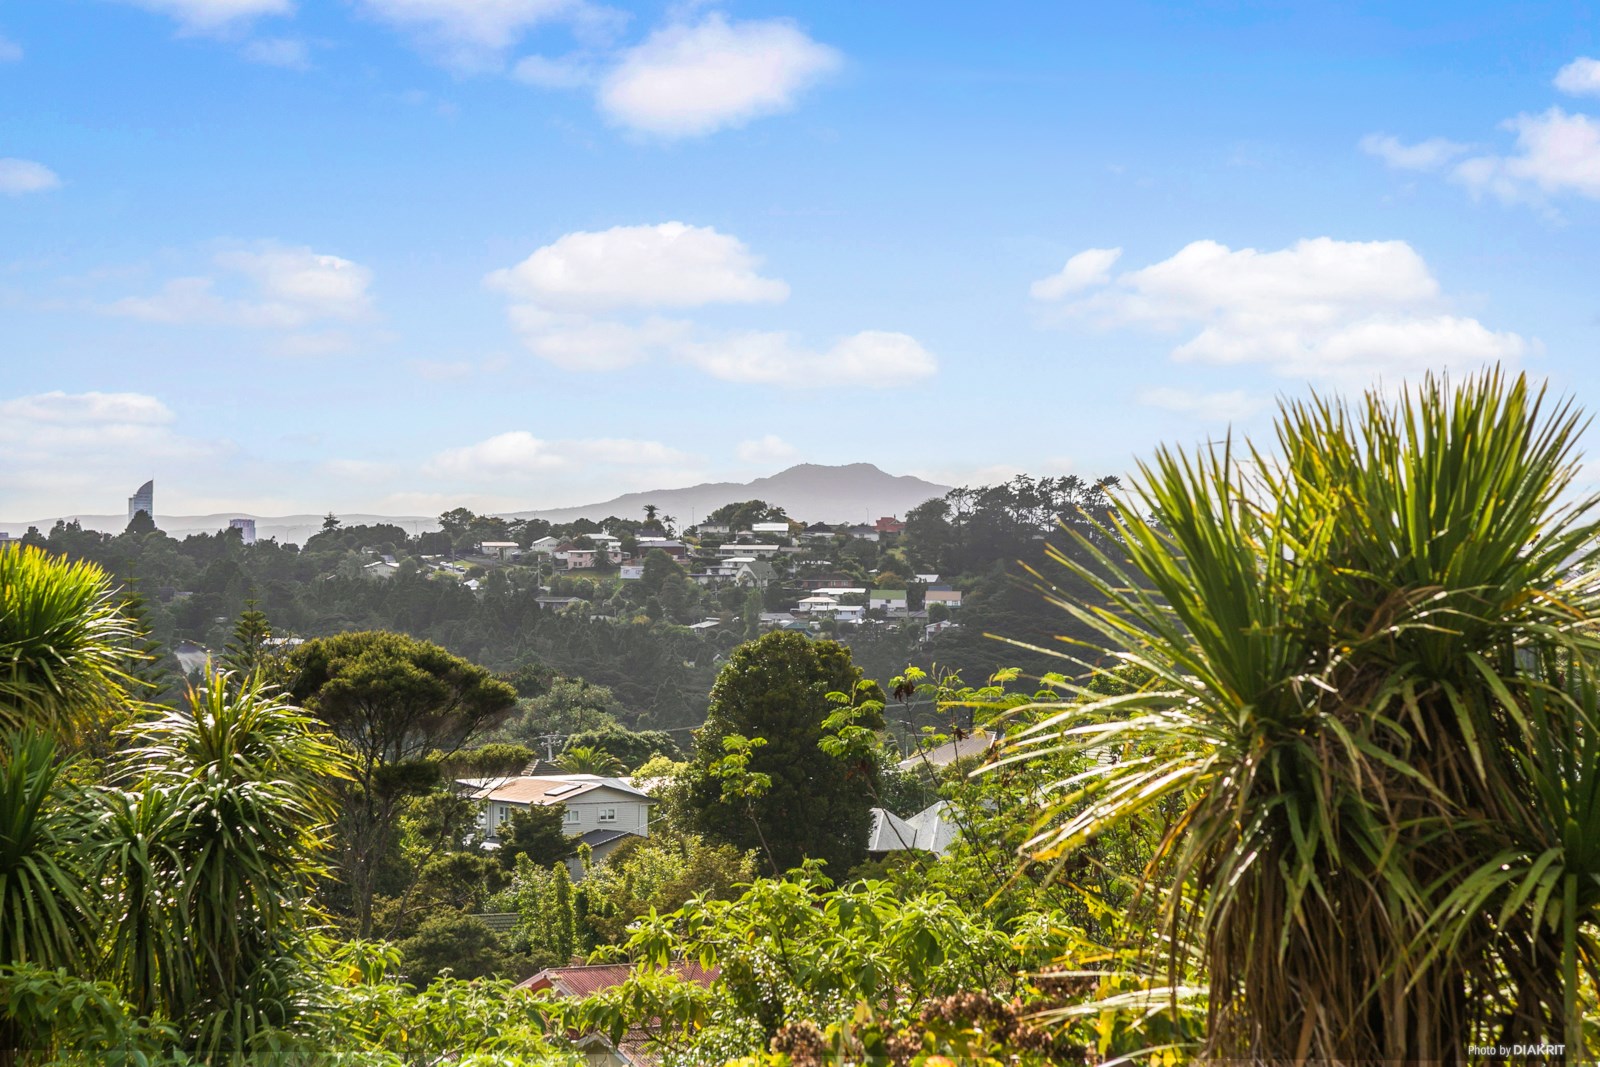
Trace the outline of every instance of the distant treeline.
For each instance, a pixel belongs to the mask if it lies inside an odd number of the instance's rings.
[[[658,558],[643,581],[620,582],[611,574],[540,577],[531,566],[474,570],[481,587],[476,592],[455,578],[425,572],[420,556],[449,556],[483,540],[576,537],[603,530],[625,538],[669,528],[671,516],[567,524],[513,522],[456,509],[440,517],[444,529],[414,537],[391,523],[343,528],[334,517],[302,547],[265,540],[245,546],[237,531],[190,535],[178,541],[138,519],[121,535],[98,533],[65,521],[25,539],[58,554],[95,561],[138,597],[153,639],[169,649],[186,640],[220,651],[240,613],[253,606],[266,614],[275,634],[311,637],[352,630],[386,629],[426,639],[507,675],[522,669],[578,677],[609,688],[620,702],[629,727],[666,728],[699,724],[718,663],[735,644],[756,634],[753,615],[805,596],[791,569],[758,598],[732,589],[702,589],[677,565]],[[910,511],[902,534],[875,544],[841,537],[812,547],[802,559],[831,560],[850,581],[902,588],[913,574],[934,574],[965,593],[957,627],[925,642],[921,624],[839,629],[869,677],[888,678],[911,662],[957,671],[977,682],[1002,666],[1020,666],[1027,674],[1070,670],[1070,664],[986,636],[999,633],[1028,644],[1066,649],[1057,636],[1088,637],[1052,606],[1019,561],[1039,571],[1069,599],[1084,591],[1061,585],[1044,552],[1046,544],[1077,552],[1062,526],[1098,539],[1095,523],[1110,515],[1113,480],[1019,477],[999,485],[951,491]],[[723,509],[733,519],[784,517],[781,511],[755,500]],[[395,577],[377,581],[362,575],[362,567],[385,554],[401,561]],[[537,602],[548,593],[582,597],[582,610],[560,610]],[[720,616],[724,626],[695,633],[681,624]]]

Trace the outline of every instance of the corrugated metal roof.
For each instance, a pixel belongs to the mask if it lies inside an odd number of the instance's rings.
[[[913,769],[925,764],[937,767],[947,766],[957,760],[982,755],[994,739],[983,729],[976,729],[970,736],[956,739],[926,751],[917,753],[901,761],[896,765],[903,770]]]
[[[480,801],[489,800],[520,804],[543,804],[564,803],[600,788],[606,788],[643,800],[651,799],[621,778],[581,774],[564,775],[528,775],[491,778],[457,778],[457,784],[466,788],[471,799]]]
[[[614,963],[552,968],[541,971],[520,983],[514,988],[532,991],[549,990],[561,997],[586,997],[620,984],[630,976],[634,965],[627,963]],[[705,970],[697,961],[683,960],[671,965],[669,969],[675,977],[709,987],[720,973],[720,966]]]
[[[870,810],[869,842],[867,847],[869,852],[885,852],[919,849],[942,855],[948,851],[958,832],[958,827],[946,816],[948,802],[940,800],[909,818],[901,819],[885,809],[875,807]]]

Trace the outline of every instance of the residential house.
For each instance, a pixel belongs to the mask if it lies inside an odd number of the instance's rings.
[[[571,547],[555,553],[555,558],[564,560],[568,570],[593,569],[596,565],[597,556],[600,550],[593,548],[586,549]]]
[[[882,538],[892,538],[903,532],[905,523],[893,517],[880,517],[873,526]]]
[[[383,559],[379,559],[362,566],[362,576],[371,579],[389,579],[398,573],[399,568],[398,564]]]
[[[813,576],[800,579],[798,583],[802,588],[810,590],[822,590],[839,589],[847,591],[852,587],[854,579],[847,576],[831,575],[827,576]],[[864,593],[866,589],[857,590]]]
[[[767,557],[777,554],[780,550],[780,546],[771,544],[751,543],[730,543],[719,546],[717,550],[719,558],[728,558],[738,556]]]
[[[764,589],[777,578],[776,572],[771,564],[763,561],[746,559],[740,563],[733,577],[734,583],[740,587]]]
[[[660,549],[676,561],[682,561],[687,559],[690,553],[690,549],[683,541],[674,538],[654,537],[637,537],[636,542],[641,557],[653,550]]]
[[[623,580],[640,580],[643,576],[644,567],[642,563],[625,563],[619,566],[619,577]]]
[[[958,835],[959,829],[953,820],[949,802],[940,800],[909,818],[901,819],[885,808],[874,807],[869,810],[869,833],[867,852],[873,858],[881,858],[888,853],[913,849],[931,852],[941,856],[946,854]]]
[[[210,651],[193,641],[184,640],[179,642],[173,649],[174,656],[177,660],[181,670],[186,677],[204,669],[210,657]]]
[[[598,862],[630,836],[649,837],[649,813],[655,799],[618,778],[581,774],[457,779],[457,787],[464,795],[483,804],[478,823],[490,848],[499,846],[501,828],[506,825],[513,810],[557,806],[564,808],[564,831],[589,845],[594,859]]]
[[[926,766],[943,769],[958,760],[982,756],[996,739],[982,729],[975,729],[969,734],[960,731],[955,738],[938,746],[914,754],[898,762],[897,767],[901,770],[913,770]]]
[[[944,604],[947,608],[954,609],[959,608],[962,603],[962,593],[957,590],[935,590],[931,589],[924,592],[925,606],[930,608],[935,604]]]
[[[638,964],[612,963],[546,968],[515,986],[514,990],[562,999],[584,999],[620,985],[630,978]],[[574,1035],[573,1044],[582,1054],[589,1067],[661,1067],[662,1053],[652,1040],[651,1025],[660,1025],[653,1019],[645,1025],[626,1030],[614,1046],[608,1035],[597,1032]],[[703,968],[697,960],[684,959],[670,963],[667,969],[678,979],[709,988],[720,974],[720,967]]]
[[[843,532],[847,537],[872,542],[879,542],[880,535],[875,525],[858,524],[847,527]]]
[[[479,543],[477,547],[480,554],[487,556],[493,556],[502,561],[518,558],[521,554],[520,545],[514,541],[485,541]]]
[[[799,540],[809,543],[831,541],[835,534],[835,529],[827,524],[818,522],[804,528],[798,536]]]
[[[791,532],[791,525],[787,522],[763,522],[752,524],[751,533],[758,536],[771,536],[788,537]]]
[[[906,590],[875,589],[868,593],[868,609],[881,609],[887,612],[906,612],[908,605]]]
[[[549,555],[557,551],[562,542],[560,538],[553,536],[545,536],[532,541],[526,551],[532,553]]]

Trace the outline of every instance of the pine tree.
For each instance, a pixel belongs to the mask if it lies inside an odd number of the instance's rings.
[[[267,615],[258,609],[254,600],[248,600],[234,627],[232,637],[225,647],[221,662],[222,666],[243,679],[254,674],[273,675],[278,664],[278,658],[269,643],[273,633]],[[276,678],[266,677],[271,683]]]

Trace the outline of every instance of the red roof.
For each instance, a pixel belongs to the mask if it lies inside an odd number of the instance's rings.
[[[622,983],[629,977],[634,965],[622,963],[551,968],[541,971],[520,983],[514,988],[531,991],[549,990],[561,997],[586,997]],[[720,973],[719,966],[706,970],[696,961],[679,961],[668,968],[676,977],[708,987]]]

